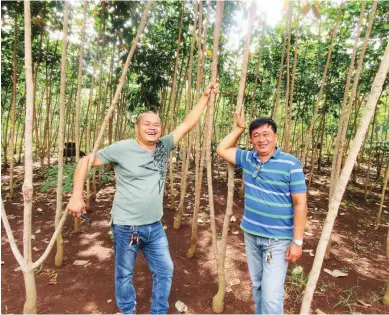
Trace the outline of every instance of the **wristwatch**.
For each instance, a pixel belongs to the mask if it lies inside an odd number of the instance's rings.
[[[292,242],[296,245],[300,247],[304,246],[303,245],[303,240],[295,239],[294,238]]]

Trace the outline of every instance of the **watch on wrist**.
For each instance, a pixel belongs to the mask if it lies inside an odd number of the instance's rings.
[[[303,240],[295,239],[294,238],[292,242],[296,245],[300,247],[304,246],[303,245]]]

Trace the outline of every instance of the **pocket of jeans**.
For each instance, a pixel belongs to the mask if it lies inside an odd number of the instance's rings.
[[[134,229],[133,226],[123,225],[113,224],[112,226],[114,231],[116,230],[120,232],[129,233],[133,232]]]

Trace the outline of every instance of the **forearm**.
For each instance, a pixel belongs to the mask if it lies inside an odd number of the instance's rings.
[[[299,204],[294,206],[294,233],[293,238],[297,240],[303,240],[305,227],[307,218],[307,208],[306,204]]]
[[[88,165],[90,157],[89,155],[88,155],[79,160],[78,164],[73,177],[73,195],[82,196],[82,195],[84,188],[84,184],[86,180],[88,173]]]

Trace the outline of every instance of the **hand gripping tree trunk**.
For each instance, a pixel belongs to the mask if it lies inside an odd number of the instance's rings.
[[[305,143],[301,160],[303,167],[304,167],[313,132],[314,127],[318,113],[326,81],[327,74],[330,62],[335,39],[340,23],[343,6],[343,3],[339,9],[336,23],[335,28],[331,32],[331,42],[328,50],[327,59],[322,77],[321,84],[318,97],[315,104],[314,111],[311,123],[308,129],[307,135],[306,136]]]
[[[214,249],[217,262],[219,286],[217,295],[213,299],[213,311],[220,314],[224,309],[225,283],[226,285],[225,276],[225,270],[224,266],[226,253],[228,232],[230,220],[233,210],[234,186],[234,166],[228,162],[227,170],[228,168],[228,186],[227,205],[223,223],[222,237],[220,250],[218,252],[217,244],[214,245]],[[239,115],[243,110],[244,97],[250,48],[251,35],[253,27],[256,10],[256,2],[253,1],[250,9],[248,26],[243,53],[242,69],[238,94],[236,111]],[[214,212],[211,216],[212,232],[213,236],[212,238],[213,242],[216,242],[216,228]],[[207,157],[207,167],[208,179],[210,178],[211,172],[210,162],[208,159],[210,156],[210,147],[207,147],[208,151]]]
[[[65,4],[64,14],[63,31],[64,36],[63,41],[62,49],[61,68],[60,97],[59,104],[60,109],[59,120],[58,143],[58,173],[56,195],[57,197],[55,221],[55,229],[58,225],[59,221],[61,217],[62,209],[63,179],[63,163],[64,139],[65,115],[65,99],[66,77],[66,67],[67,45],[68,22],[69,10],[69,3],[68,0]],[[59,232],[56,241],[57,249],[55,257],[55,265],[58,267],[62,266],[63,260],[63,241],[61,232]]]
[[[32,154],[33,90],[32,62],[31,43],[31,25],[30,2],[25,0],[24,4],[25,42],[26,95],[25,141],[25,177],[23,186],[24,204],[23,248],[23,257],[18,249],[9,224],[3,204],[1,216],[12,251],[23,273],[25,281],[26,297],[23,313],[28,314],[32,314],[37,313],[37,300],[34,270],[44,262],[54,245],[55,241],[65,222],[67,215],[67,208],[63,213],[61,218],[52,236],[46,249],[37,261],[32,262],[31,237],[32,203],[33,190],[32,179],[33,172]],[[90,167],[94,159],[106,127],[115,107],[126,78],[131,60],[136,48],[145,25],[147,15],[151,7],[152,1],[148,0],[137,34],[134,40],[129,53],[117,88],[109,110],[104,120],[91,157]]]
[[[389,69],[389,45],[388,43],[378,71],[375,77],[367,103],[363,113],[361,122],[355,137],[344,167],[334,190],[334,194],[330,200],[329,209],[317,249],[312,269],[310,273],[303,300],[300,312],[302,314],[308,314],[315,289],[320,273],[327,244],[338,212],[339,206],[356,159],[366,133],[370,122],[375,110],[376,105]]]

